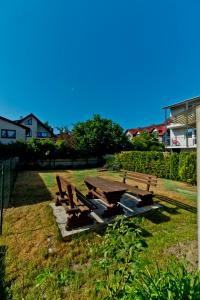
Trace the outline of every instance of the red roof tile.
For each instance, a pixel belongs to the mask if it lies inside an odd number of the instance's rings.
[[[137,133],[147,132],[151,133],[155,130],[157,130],[159,136],[163,136],[167,130],[165,125],[164,123],[162,124],[153,124],[149,126],[142,127],[130,129],[129,129],[125,132],[129,132],[129,133],[134,136],[138,134]]]

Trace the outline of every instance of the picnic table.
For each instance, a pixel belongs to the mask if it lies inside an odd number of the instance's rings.
[[[121,208],[118,204],[122,195],[126,192],[127,188],[124,184],[117,181],[110,180],[99,177],[97,176],[95,177],[87,176],[84,181],[89,191],[87,197],[90,198],[96,198],[100,199],[107,208],[110,213],[119,213],[120,210],[121,212]]]

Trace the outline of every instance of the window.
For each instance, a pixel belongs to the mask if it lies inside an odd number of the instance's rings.
[[[191,109],[193,107],[193,103],[188,103],[188,109]]]
[[[32,125],[32,118],[29,119],[25,121],[25,125]]]
[[[38,132],[37,135],[38,138],[45,138],[50,137],[49,132]]]
[[[192,138],[193,133],[193,129],[191,128],[189,128],[187,133],[187,137],[190,138]]]
[[[16,130],[14,130],[2,129],[1,132],[1,138],[6,138],[15,139],[16,137]]]
[[[26,137],[32,137],[32,130],[30,129],[26,135]]]

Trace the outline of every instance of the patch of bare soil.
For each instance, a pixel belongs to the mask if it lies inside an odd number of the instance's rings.
[[[193,271],[197,269],[197,262],[198,264],[197,255],[197,241],[195,240],[193,241],[191,241],[181,242],[169,248],[168,247],[167,254],[176,256],[180,261],[184,259],[185,260],[187,261],[188,265],[188,271]]]

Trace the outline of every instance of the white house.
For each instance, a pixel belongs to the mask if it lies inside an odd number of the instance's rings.
[[[20,124],[16,124],[15,122],[1,116],[0,117],[0,142],[5,144],[13,142],[16,142],[17,140],[26,141],[26,136],[28,135],[29,129],[29,128],[25,126]]]
[[[31,139],[32,138],[50,138],[54,136],[53,131],[53,129],[47,126],[38,119],[35,115],[31,113],[32,114],[27,115],[27,116],[16,121],[17,124],[23,125],[29,128],[29,132],[27,134],[27,140]]]
[[[197,97],[189,99],[187,99],[183,101],[167,106],[163,108],[165,111],[166,127],[169,131],[169,136],[165,141],[166,149],[173,150],[173,151],[188,150],[195,150],[197,146],[196,143],[196,123],[195,123],[191,120],[187,118],[185,123],[180,123],[174,122],[178,115],[180,119],[182,114],[183,118],[186,114],[186,110],[188,113],[191,109],[200,104],[200,96]]]

